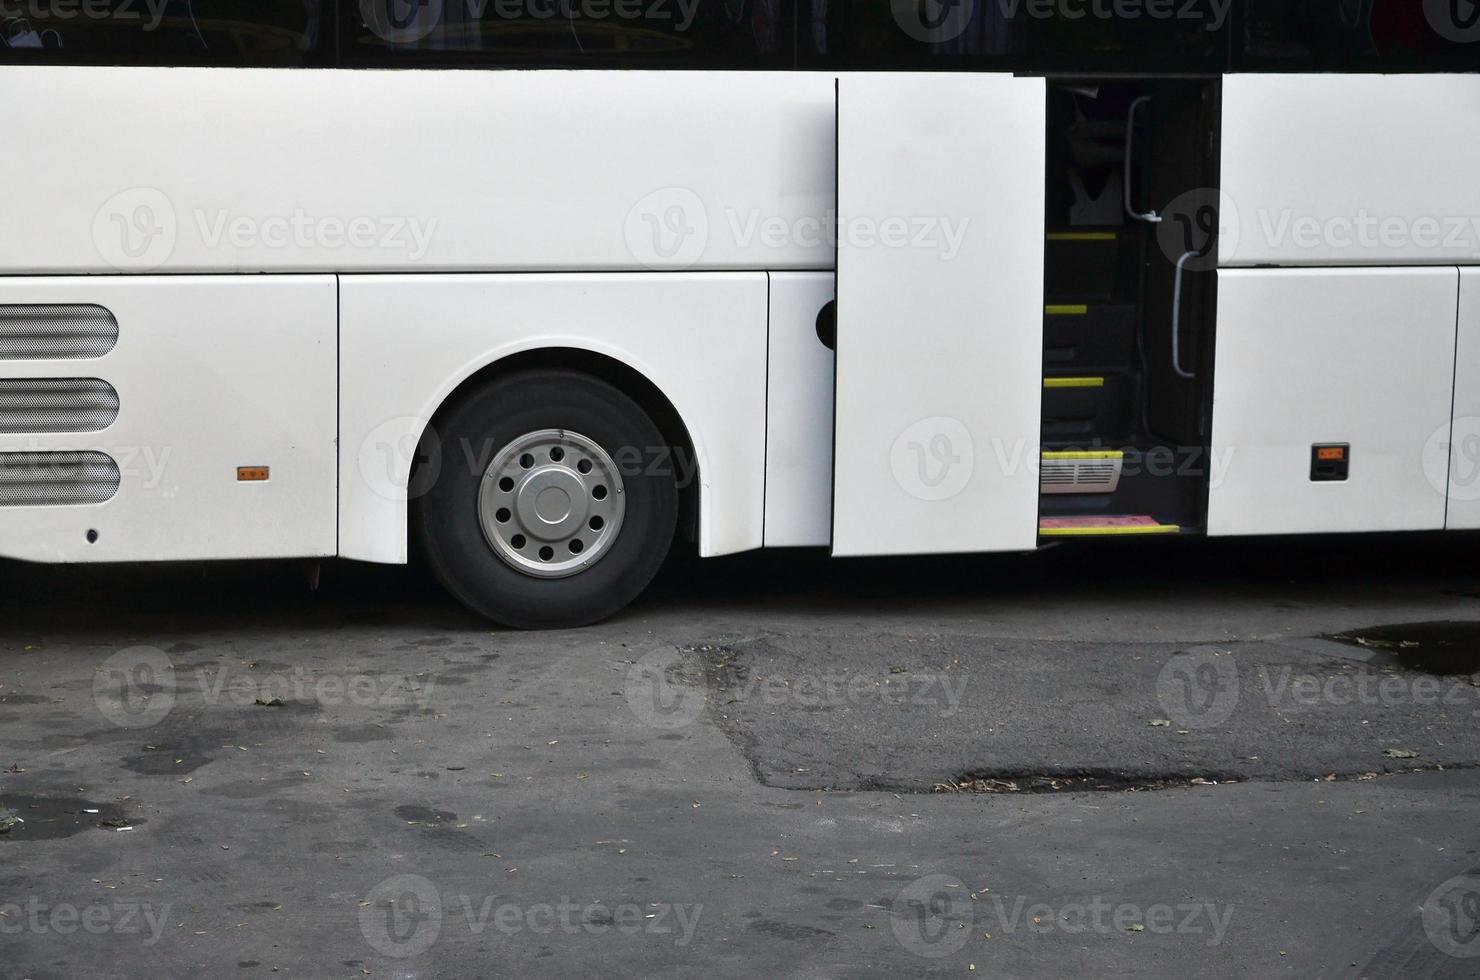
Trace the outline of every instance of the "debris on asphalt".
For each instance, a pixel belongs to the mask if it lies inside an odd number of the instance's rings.
[[[8,808],[0,807],[0,833],[8,833],[14,826],[25,822],[14,811]]]
[[[1415,759],[1419,757],[1419,753],[1411,750],[1391,748],[1384,750],[1384,754],[1390,758],[1397,759]]]
[[[279,697],[273,697],[269,699],[257,698],[254,703],[257,706],[276,707],[280,707],[284,705],[283,699]]]
[[[1170,728],[1172,723],[1170,720],[1164,719],[1154,719],[1149,722],[1150,727],[1159,728]]]
[[[932,792],[936,794],[1034,794],[1068,792],[1142,792],[1191,787],[1208,787],[1237,784],[1238,780],[1224,777],[1142,776],[1115,773],[1058,775],[1039,774],[1002,776],[969,776],[933,785]]]

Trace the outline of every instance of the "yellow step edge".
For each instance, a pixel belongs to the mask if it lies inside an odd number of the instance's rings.
[[[1042,459],[1048,461],[1094,460],[1105,459],[1124,459],[1125,455],[1123,451],[1105,450],[1101,451],[1046,451],[1042,453]]]
[[[1047,241],[1071,241],[1076,242],[1097,241],[1117,241],[1118,235],[1114,232],[1061,232],[1047,234]]]
[[[1040,529],[1038,534],[1042,537],[1089,537],[1147,535],[1163,535],[1180,533],[1180,526],[1170,525],[1163,525],[1149,526],[1126,526],[1062,528]]]
[[[1045,306],[1045,314],[1051,316],[1081,316],[1089,314],[1089,307],[1085,304],[1052,304]]]
[[[1044,389],[1066,389],[1101,388],[1105,387],[1105,377],[1057,377],[1044,379]]]

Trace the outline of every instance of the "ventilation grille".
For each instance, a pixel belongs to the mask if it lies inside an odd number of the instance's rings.
[[[97,305],[0,305],[0,360],[34,359],[76,359],[100,357],[112,350],[118,340],[118,324],[111,312]]]
[[[0,507],[98,504],[109,500],[117,493],[121,480],[119,468],[109,456],[98,452],[26,452],[22,453],[0,453]]]
[[[1071,453],[1056,458],[1055,454],[1045,454],[1042,465],[1040,492],[1044,494],[1112,494],[1118,487],[1123,470],[1123,458],[1107,458],[1103,457],[1083,458]]]
[[[94,432],[109,427],[118,417],[121,402],[116,390],[103,379],[0,379],[0,433],[69,433]]]

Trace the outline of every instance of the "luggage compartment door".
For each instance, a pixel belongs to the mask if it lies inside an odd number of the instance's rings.
[[[1452,409],[1459,271],[1454,268],[1424,269],[1225,269],[1220,271],[1208,533],[1213,536],[1440,530],[1446,523],[1446,467]]]

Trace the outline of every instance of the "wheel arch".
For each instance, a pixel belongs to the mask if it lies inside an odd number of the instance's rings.
[[[498,356],[470,369],[435,400],[435,405],[423,416],[428,422],[416,436],[421,449],[413,461],[407,484],[414,487],[422,460],[427,458],[424,442],[436,429],[438,421],[469,393],[503,377],[530,370],[551,369],[581,373],[606,382],[632,398],[654,422],[674,456],[679,496],[678,530],[687,542],[696,543],[699,535],[701,477],[704,468],[702,443],[696,442],[689,425],[667,394],[642,370],[613,353],[581,347],[563,345],[531,348]]]

